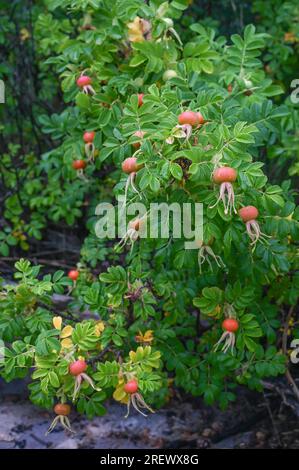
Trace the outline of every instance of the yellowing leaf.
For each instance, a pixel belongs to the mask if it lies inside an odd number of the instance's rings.
[[[61,330],[62,322],[62,317],[58,316],[54,317],[53,318],[53,325],[55,329],[60,330]]]
[[[113,394],[113,398],[117,401],[124,403],[127,403],[129,398],[125,391],[124,392],[123,383],[122,385],[117,387],[114,392]]]
[[[73,343],[71,339],[69,338],[64,338],[66,339],[62,339],[61,344],[62,348],[69,349],[73,347]]]
[[[137,16],[133,21],[133,22],[128,23],[129,35],[129,40],[132,42],[140,42],[144,41],[143,32],[143,27],[141,19]]]
[[[135,361],[136,353],[134,351],[130,351],[129,356],[132,362],[133,361],[134,362]]]
[[[154,339],[153,330],[147,330],[144,335],[144,338],[145,342],[152,342]]]
[[[151,23],[148,21],[137,16],[133,21],[133,22],[128,23],[128,30],[129,40],[132,42],[141,42],[145,40],[149,40],[151,37]]]
[[[292,32],[286,32],[284,36],[284,40],[285,42],[289,42],[293,43],[298,41],[297,40],[296,35]]]
[[[207,316],[218,318],[218,319],[221,318],[222,314],[221,306],[219,305],[217,305],[213,311],[207,314]]]
[[[153,331],[154,330],[147,330],[143,335],[142,332],[139,331],[139,333],[135,338],[137,342],[142,343],[150,343],[154,340]]]
[[[20,31],[20,37],[22,42],[23,40],[23,42],[31,37],[30,33],[29,33],[28,29],[24,28],[23,27]]]
[[[108,294],[108,301],[107,303],[108,307],[113,308],[111,309],[117,308],[121,305],[122,301],[122,296],[113,296],[110,294]]]
[[[121,401],[120,399],[120,403],[125,404],[127,404],[130,398],[127,394]]]
[[[99,337],[104,330],[105,329],[105,325],[104,322],[100,321],[98,323],[97,321],[95,328],[95,332],[96,336],[98,336]]]
[[[61,333],[60,338],[67,338],[72,335],[73,329],[73,327],[69,325],[65,327],[64,327]]]

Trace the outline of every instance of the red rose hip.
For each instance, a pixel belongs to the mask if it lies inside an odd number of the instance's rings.
[[[259,214],[258,209],[254,206],[245,206],[239,210],[239,214],[244,223],[248,222],[257,218]]]
[[[86,166],[86,162],[84,160],[80,159],[81,160],[75,160],[72,164],[73,169],[78,170],[83,170]]]
[[[199,119],[197,113],[192,111],[184,111],[186,112],[182,112],[178,117],[178,121],[180,125],[188,124],[192,126],[195,126],[199,124]]]
[[[129,394],[132,394],[137,392],[138,388],[138,382],[135,380],[129,380],[124,386],[124,391]]]
[[[71,409],[70,405],[66,404],[59,403],[55,405],[54,410],[55,413],[60,416],[67,416],[70,414],[71,410]]]
[[[205,121],[201,113],[199,112],[196,113],[198,122],[199,126],[200,125],[205,123]]]
[[[142,106],[143,102],[143,99],[144,95],[145,94],[141,93],[137,95],[138,99],[138,107]]]
[[[86,371],[87,367],[87,365],[85,361],[83,360],[77,360],[69,365],[69,371],[71,375],[76,376],[77,376]]]
[[[70,270],[68,274],[68,276],[71,280],[76,281],[78,279],[79,275],[79,271],[75,270]]]
[[[91,131],[89,132],[85,132],[83,135],[83,139],[85,143],[92,143],[94,140],[95,136],[95,132]]]
[[[140,167],[137,163],[137,158],[135,157],[129,157],[125,159],[122,164],[122,170],[126,173],[128,174],[137,172]]]
[[[91,85],[92,81],[90,77],[88,76],[83,75],[78,78],[76,84],[77,82],[78,87],[82,88],[87,86],[90,85]]]
[[[237,331],[239,327],[239,324],[237,320],[232,318],[226,318],[222,323],[222,328],[228,332],[229,332],[233,333]]]
[[[224,182],[234,182],[237,178],[237,174],[236,170],[230,167],[220,167],[215,170],[213,174],[213,181],[218,184],[220,184]]]
[[[219,197],[214,205],[209,207],[211,208],[215,207],[221,200],[224,208],[224,212],[227,216],[228,214],[232,215],[232,210],[236,215],[237,211],[235,205],[235,198],[234,189],[232,183],[236,180],[237,176],[236,170],[230,167],[220,167],[215,170],[212,175],[212,178],[215,183],[220,185]]]

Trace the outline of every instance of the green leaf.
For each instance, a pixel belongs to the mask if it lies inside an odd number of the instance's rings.
[[[193,304],[197,307],[205,314],[211,314],[215,309],[215,308],[223,302],[223,291],[217,287],[207,287],[202,290],[202,297],[198,297],[193,299]]]
[[[73,343],[77,345],[82,351],[88,351],[95,348],[99,340],[96,334],[95,326],[93,322],[87,322],[82,323],[78,323],[73,331],[72,335],[72,339]]]
[[[90,104],[90,99],[88,95],[84,93],[79,93],[76,97],[76,105],[80,108],[85,110],[89,108]]]
[[[56,373],[54,371],[50,371],[48,375],[50,384],[54,387],[57,388],[60,386],[60,382],[58,377]]]
[[[59,340],[57,339],[57,335],[59,334],[57,330],[52,330],[48,331],[45,331],[41,333],[40,334],[37,338],[36,345],[36,353],[41,356],[45,356],[49,355],[54,352],[59,353],[61,346]]]
[[[183,176],[183,172],[181,166],[179,164],[175,163],[171,163],[170,166],[170,171],[173,177],[179,180],[181,180]]]

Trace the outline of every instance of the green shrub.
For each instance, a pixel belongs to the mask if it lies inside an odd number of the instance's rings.
[[[299,279],[296,240],[299,230],[298,213],[290,180],[274,186],[265,175],[260,157],[265,148],[280,141],[282,132],[293,132],[282,125],[289,119],[289,107],[274,103],[283,90],[266,75],[261,57],[268,37],[249,24],[242,35],[232,35],[230,42],[198,23],[191,25],[188,42],[183,45],[172,22],[180,18],[188,2],[183,0],[168,2],[153,1],[149,6],[140,0],[119,0],[114,3],[99,0],[63,1],[47,0],[49,12],[37,21],[36,29],[47,22],[46,34],[65,11],[74,28],[71,36],[62,34],[53,49],[58,53],[47,60],[60,76],[65,108],[60,114],[38,116],[43,129],[57,144],[42,157],[35,182],[31,182],[30,207],[52,220],[84,223],[83,210],[89,232],[83,244],[78,279],[74,283],[60,271],[40,277],[40,268],[22,259],[16,264],[16,285],[2,283],[0,333],[6,344],[2,376],[7,380],[26,376],[34,368],[30,389],[32,402],[48,408],[59,402],[73,401],[79,412],[91,417],[104,412],[103,404],[110,395],[124,404],[135,400],[124,389],[125,381],[138,380],[140,405],[160,406],[167,400],[173,384],[211,404],[216,401],[224,408],[235,399],[235,389],[238,383],[262,391],[264,378],[283,374],[288,366],[288,352],[281,347],[281,327],[287,312],[291,312],[297,300]],[[134,154],[139,165],[135,179],[138,195],[132,186],[127,187],[127,203],[143,201],[149,211],[151,202],[204,204],[203,236],[196,250],[185,250],[184,239],[176,239],[171,231],[168,238],[141,238],[138,227],[128,232],[125,246],[116,248],[111,240],[99,240],[95,234],[96,206],[102,202],[115,202],[117,196],[125,194],[129,176],[122,171],[122,163]],[[220,187],[211,178],[218,167],[234,168],[237,178],[226,190],[234,189],[236,209],[250,205],[259,210],[258,223],[266,237],[251,235],[257,223],[246,226],[237,213],[225,213],[222,201],[217,202]],[[200,112],[205,122],[193,127],[178,127],[178,117],[185,109]],[[88,366],[79,390],[73,390],[77,381],[70,373],[69,367],[75,360],[84,360]],[[51,299],[54,293],[64,293],[71,290],[70,304],[61,313]],[[75,82],[83,73],[91,77],[94,93],[83,93]],[[222,321],[227,317],[237,321],[238,330],[223,337]],[[90,158],[93,150],[84,147],[84,131],[95,131],[94,160]],[[226,353],[214,347],[221,337],[235,343]],[[73,169],[74,160],[85,160],[84,172]],[[137,93],[144,93],[142,106],[138,101]],[[144,132],[142,139],[133,135],[140,130]],[[41,47],[49,47],[45,37]]]

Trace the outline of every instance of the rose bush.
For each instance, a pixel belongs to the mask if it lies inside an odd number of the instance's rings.
[[[168,2],[154,1],[148,5],[140,0],[119,0],[114,3],[100,0],[47,0],[48,13],[39,15],[36,26],[42,36],[41,47],[46,47],[48,32],[56,25],[61,33],[55,51],[43,66],[54,68],[59,77],[65,104],[63,112],[38,117],[44,131],[57,144],[41,157],[35,181],[31,186],[30,207],[35,210],[43,204],[43,218],[85,224],[88,230],[77,265],[69,276],[61,270],[42,276],[39,268],[22,259],[16,263],[16,284],[2,282],[0,301],[0,334],[5,342],[5,357],[0,374],[8,381],[31,374],[30,397],[35,404],[48,408],[69,403],[89,417],[104,414],[106,401],[109,397],[140,410],[161,406],[170,396],[174,385],[195,396],[203,396],[207,404],[218,402],[222,408],[235,399],[235,389],[239,384],[262,391],[264,378],[283,374],[289,366],[288,352],[282,342],[282,329],[290,327],[298,295],[298,252],[299,212],[290,180],[273,185],[263,170],[264,163],[260,160],[268,146],[281,142],[281,134],[293,133],[289,106],[275,104],[283,90],[265,72],[261,58],[268,37],[249,24],[242,35],[233,35],[229,40],[216,36],[215,31],[198,23],[191,24],[187,42],[183,44],[175,25],[189,2],[184,0]],[[150,211],[150,202],[203,203],[204,217],[203,235],[196,250],[185,250],[184,239],[176,239],[171,231],[168,238],[140,237],[141,226],[148,218],[127,220],[127,232],[116,250],[117,240],[101,240],[95,234],[96,208],[100,202],[115,203],[116,197],[126,195],[126,204],[142,201]],[[70,302],[64,310],[56,310],[53,294],[68,293]],[[70,428],[66,410],[55,419]],[[64,20],[73,27],[71,36],[60,30]]]

